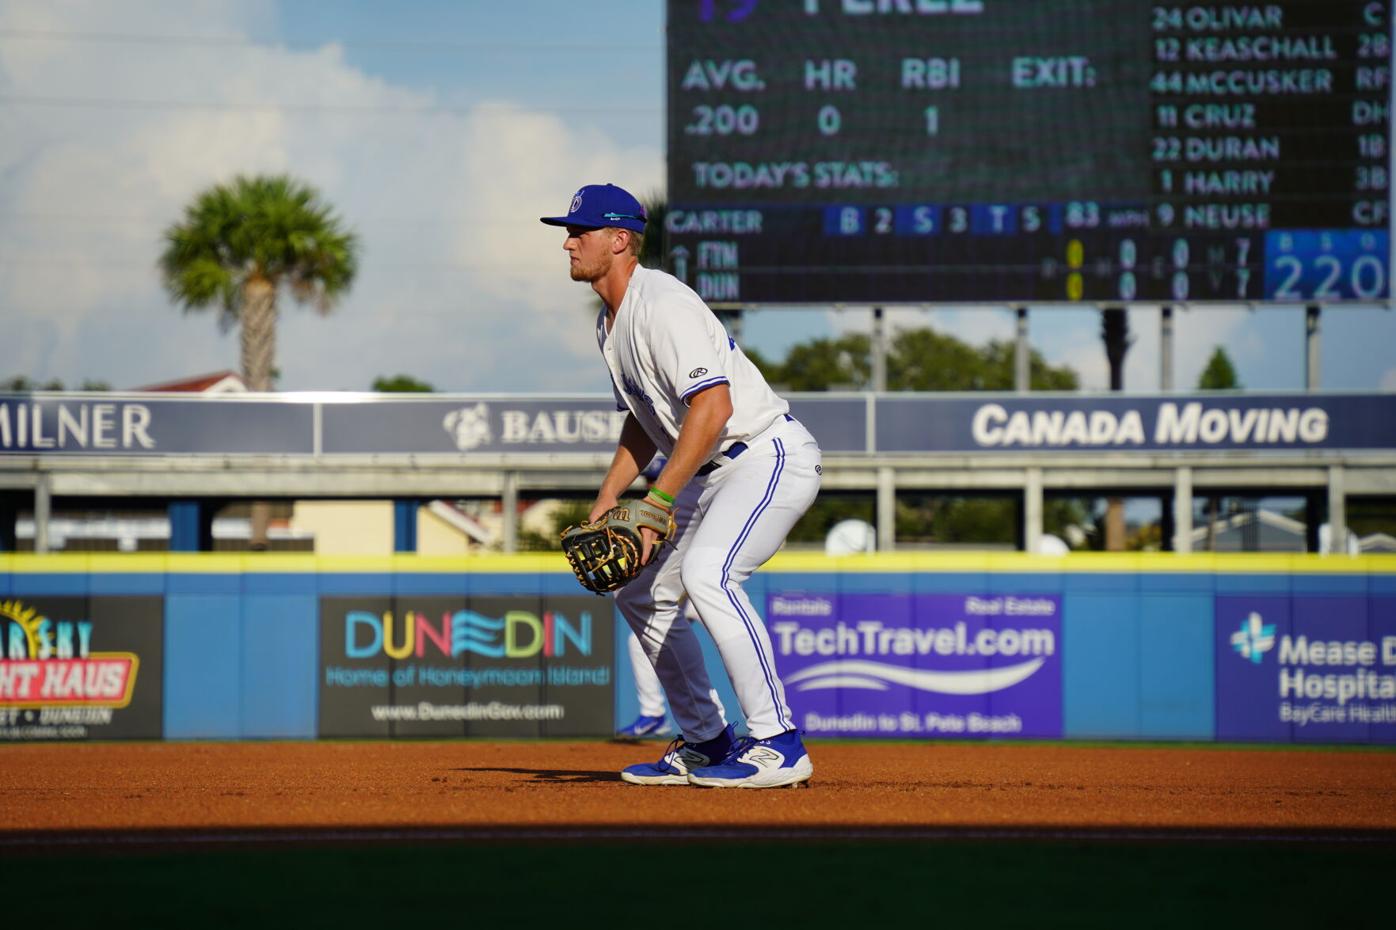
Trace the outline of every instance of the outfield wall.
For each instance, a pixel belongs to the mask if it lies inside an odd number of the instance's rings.
[[[1085,555],[1050,558],[1013,554],[780,555],[746,586],[765,616],[796,721],[812,737],[1127,739],[1396,743],[1396,557]],[[406,555],[376,558],[212,554],[0,556],[0,739],[194,739],[606,736],[636,710],[624,636],[607,600],[581,592],[554,554],[440,559]],[[722,679],[718,689],[735,712],[730,686]]]

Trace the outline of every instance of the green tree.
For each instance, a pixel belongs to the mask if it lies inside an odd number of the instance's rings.
[[[431,393],[436,390],[431,384],[418,380],[412,376],[405,374],[398,374],[390,377],[380,376],[373,381],[371,390],[383,393]]]
[[[665,219],[667,215],[667,202],[662,194],[655,192],[640,198],[646,210],[647,221],[645,237],[639,258],[640,264],[646,268],[659,269],[668,269],[667,256],[665,252]]]
[[[42,384],[24,375],[16,375],[0,383],[0,390],[19,392],[48,391],[60,391],[64,389],[63,381],[56,379],[51,379],[47,382]]]
[[[1011,342],[993,341],[978,347],[930,328],[898,331],[888,351],[888,390],[915,391],[958,391],[1011,390],[1014,385],[1015,346]],[[922,498],[900,495],[896,510],[897,538],[907,541],[940,544],[1012,544],[1016,537],[1017,504],[1008,497],[975,498],[932,496]],[[831,339],[823,337],[793,346],[783,363],[760,366],[768,379],[794,391],[822,391],[838,387],[867,388],[871,379],[871,340],[867,335],[852,333]],[[846,497],[821,494],[789,536],[792,542],[819,542],[836,522],[852,517],[874,522],[872,498]],[[1069,367],[1050,366],[1038,352],[1030,353],[1030,383],[1037,390],[1075,390],[1079,385],[1078,375]],[[1075,503],[1048,502],[1046,517],[1053,526],[1080,525],[1086,513]]]
[[[188,312],[218,305],[220,327],[239,327],[242,375],[251,391],[273,390],[278,296],[284,288],[300,303],[309,303],[325,315],[350,287],[357,269],[357,241],[311,187],[285,176],[238,177],[226,185],[216,185],[197,195],[180,220],[164,231],[165,247],[160,262],[164,285],[171,298]],[[256,501],[251,510],[251,549],[267,549],[268,504]]]
[[[47,382],[41,384],[25,375],[16,375],[0,382],[0,391],[30,392],[35,391],[64,391],[65,387],[62,379],[51,379]],[[112,386],[107,382],[89,379],[85,379],[77,390],[87,392],[101,392],[110,391]]]
[[[309,303],[325,314],[350,287],[357,268],[357,241],[311,187],[284,176],[236,177],[231,184],[214,186],[197,195],[182,219],[165,230],[165,248],[160,261],[166,291],[188,312],[219,305],[221,326],[240,329],[242,375],[252,391],[271,391],[274,370],[278,295],[284,288],[300,303]]]
[[[996,340],[978,347],[928,327],[897,332],[888,352],[888,389],[895,391],[969,391],[1013,389],[1015,346],[1010,342]],[[835,338],[819,338],[793,346],[783,363],[766,365],[762,370],[769,378],[794,391],[820,391],[841,388],[865,389],[871,381],[871,339],[865,334],[851,333]],[[1070,367],[1049,365],[1039,352],[1030,353],[1030,384],[1036,390],[1075,390],[1079,385],[1078,375]]]
[[[1242,387],[1232,364],[1226,352],[1221,346],[1217,346],[1200,375],[1197,384],[1198,390],[1234,390]],[[1215,551],[1221,500],[1217,495],[1207,497],[1205,507],[1207,530],[1204,544],[1207,551]]]
[[[774,380],[792,391],[824,391],[834,389],[864,389],[871,379],[871,339],[864,334],[846,334],[834,339],[820,338],[792,346],[783,363],[771,367]]]
[[[1234,390],[1242,387],[1232,363],[1224,349],[1218,345],[1198,378],[1197,389],[1202,390]]]

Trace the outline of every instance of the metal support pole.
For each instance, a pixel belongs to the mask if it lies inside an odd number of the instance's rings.
[[[503,534],[502,547],[504,552],[513,553],[517,551],[518,531],[518,476],[516,472],[506,471],[503,475],[503,484],[501,496]]]
[[[1043,531],[1043,485],[1041,468],[1031,467],[1025,470],[1023,520],[1024,550],[1030,553],[1036,553],[1040,550]]]
[[[1306,308],[1306,390],[1315,391],[1320,388],[1321,376],[1321,306],[1309,304]]]
[[[887,391],[887,367],[886,363],[887,345],[884,315],[883,307],[872,307],[872,390],[878,393]]]
[[[1193,476],[1191,467],[1184,466],[1176,469],[1173,500],[1173,519],[1174,527],[1173,550],[1180,554],[1192,553],[1193,514]]]
[[[40,474],[35,486],[34,503],[34,553],[46,553],[50,552],[49,543],[49,525],[51,517],[51,491],[48,475]]]
[[[877,469],[876,516],[877,548],[883,552],[893,551],[895,547],[895,523],[896,513],[895,508],[896,490],[894,469],[884,466]]]
[[[418,548],[418,517],[419,503],[415,500],[394,500],[394,552],[416,552]]]
[[[1160,390],[1167,392],[1172,391],[1174,387],[1174,375],[1173,348],[1174,332],[1173,305],[1165,305],[1161,306],[1160,321]]]
[[[1345,501],[1344,470],[1341,465],[1333,465],[1328,468],[1328,517],[1330,548],[1330,554],[1344,555],[1348,553],[1347,537],[1348,533],[1345,516]]]
[[[214,506],[211,502],[199,500],[178,500],[168,503],[167,511],[170,527],[169,550],[173,552],[213,551],[212,527]]]
[[[0,494],[0,552],[14,552],[17,547],[17,516],[19,509],[18,495],[6,494]]]
[[[1028,317],[1028,308],[1020,306],[1016,308],[1015,362],[1014,375],[1015,391],[1022,393],[1030,392],[1030,355]]]

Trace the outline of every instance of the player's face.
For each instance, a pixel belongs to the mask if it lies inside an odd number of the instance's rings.
[[[589,229],[577,227],[567,227],[567,238],[563,244],[570,257],[570,276],[575,281],[595,282],[605,276],[610,269],[614,254],[612,247],[614,233],[608,229]]]

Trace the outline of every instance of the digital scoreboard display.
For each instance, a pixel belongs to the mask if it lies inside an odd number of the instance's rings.
[[[1390,302],[1391,0],[1290,0],[1286,2],[1166,4],[1133,0],[668,0],[668,206],[665,227],[668,266],[716,307],[774,303],[1020,303]]]

